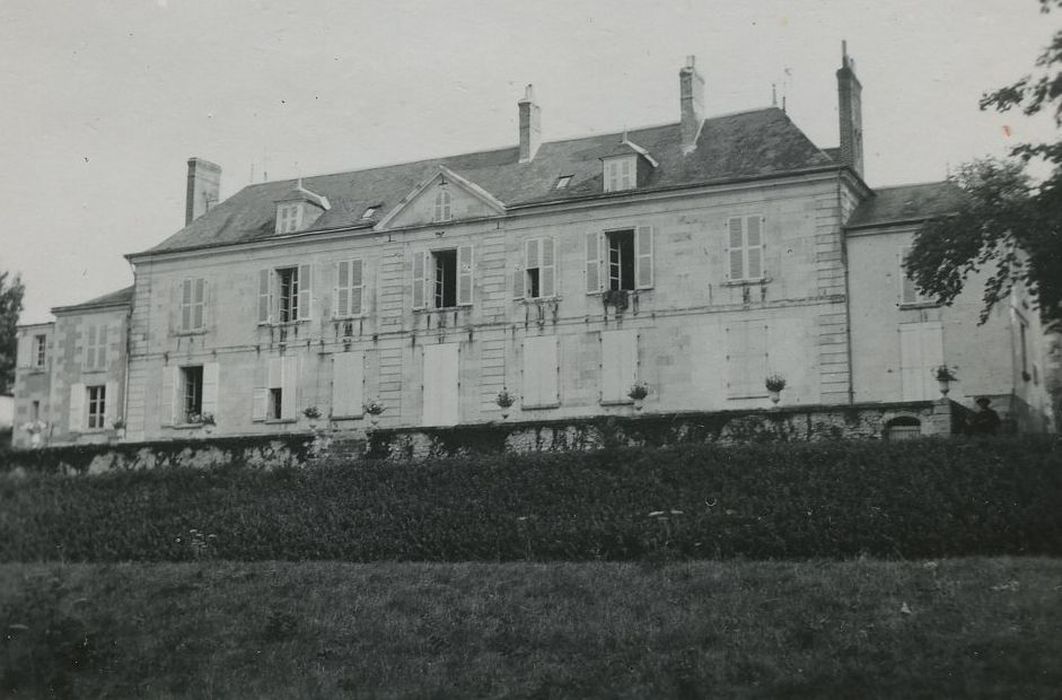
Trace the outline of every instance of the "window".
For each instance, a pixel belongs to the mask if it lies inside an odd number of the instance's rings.
[[[182,423],[189,423],[198,422],[198,418],[203,412],[203,367],[199,366],[181,367],[180,373],[182,413],[180,417]]]
[[[259,275],[259,290],[258,323],[286,323],[309,319],[311,314],[311,265],[300,265],[273,269],[260,270]]]
[[[44,368],[46,361],[46,351],[47,335],[35,335],[33,341],[34,345],[33,354],[33,366],[39,368]]]
[[[733,217],[728,220],[728,256],[729,281],[744,281],[759,280],[764,277],[763,266],[763,251],[764,247],[762,238],[763,216],[747,216],[745,217]]]
[[[379,207],[375,206],[371,206],[366,208],[361,217],[364,220],[371,219],[376,213]]]
[[[635,288],[634,279],[635,260],[634,249],[634,234],[633,230],[606,232],[607,246],[607,256],[608,290],[631,290]]]
[[[294,232],[298,230],[301,222],[301,205],[297,203],[278,206],[277,213],[277,233],[283,233]]]
[[[40,420],[40,400],[33,400],[31,406],[31,421],[36,422]]]
[[[335,291],[334,315],[339,318],[361,315],[363,307],[363,293],[364,289],[363,264],[362,260],[350,260],[337,262],[337,285]]]
[[[899,276],[901,280],[901,305],[907,305],[922,304],[932,301],[919,292],[914,280],[909,276],[904,268],[904,262],[911,251],[911,246],[906,246],[901,249],[899,265]]]
[[[461,246],[454,249],[415,253],[413,261],[413,283],[412,288],[413,308],[449,308],[457,306],[470,305],[472,301],[473,277],[473,265],[472,246]]]
[[[83,369],[88,371],[105,369],[107,365],[107,343],[108,327],[104,324],[87,326],[86,333],[84,364]]]
[[[768,327],[764,320],[754,320],[734,323],[726,328],[727,366],[727,380],[728,398],[734,399],[763,397],[767,395],[765,380],[769,373],[769,363],[767,337]]]
[[[562,189],[566,189],[572,181],[573,177],[572,175],[563,175],[558,178],[555,185],[555,189],[559,190]]]
[[[604,174],[604,191],[607,192],[631,189],[635,187],[635,156],[624,156],[617,158],[611,158],[603,160]]]
[[[515,275],[514,297],[519,298],[526,298],[531,299],[551,297],[555,295],[555,272],[554,243],[552,238],[536,238],[525,241],[524,252],[524,270],[522,275],[517,271]]]
[[[622,331],[603,331],[600,336],[601,346],[601,404],[632,403],[628,393],[638,377],[638,331],[624,330]]]
[[[884,430],[884,437],[888,440],[898,440],[915,439],[921,437],[921,423],[917,418],[909,416],[902,416],[889,420],[886,424]]]
[[[452,196],[447,188],[441,186],[437,191],[434,204],[433,221],[438,222],[450,221],[452,218]]]
[[[278,293],[278,320],[282,323],[290,322],[298,319],[298,304],[299,300],[298,289],[299,284],[298,275],[298,268],[292,268],[277,269]]]
[[[900,339],[900,363],[901,401],[933,400],[939,396],[936,381],[933,375],[933,368],[944,364],[943,347],[943,328],[941,322],[922,322],[918,323],[907,323],[899,325]]]
[[[283,416],[283,389],[279,387],[269,389],[269,400],[268,405],[267,420],[280,420]]]
[[[604,289],[617,290],[650,289],[654,284],[653,255],[653,226],[639,226],[633,229],[586,234],[586,293],[598,293]]]
[[[297,356],[287,355],[270,359],[260,367],[252,397],[252,420],[257,422],[278,420],[289,421],[297,419],[297,400],[299,393],[300,364]]]
[[[88,429],[101,429],[105,427],[106,399],[106,385],[95,385],[86,387],[87,391],[88,407]]]
[[[182,331],[193,331],[203,329],[204,323],[205,280],[201,278],[183,280],[181,287],[181,296],[180,303],[181,323],[180,327]]]

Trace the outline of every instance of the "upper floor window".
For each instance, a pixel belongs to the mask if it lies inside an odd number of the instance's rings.
[[[452,196],[448,189],[444,187],[440,187],[436,193],[434,205],[433,221],[438,222],[450,221],[452,218]]]
[[[554,242],[550,237],[528,239],[524,244],[524,268],[522,276],[518,270],[515,275],[514,297],[519,298],[526,298],[531,299],[551,297],[555,295],[555,269]]]
[[[202,329],[204,325],[205,280],[201,278],[183,280],[181,286],[180,313],[181,322],[180,329],[184,331],[193,331]]]
[[[298,230],[301,222],[301,213],[302,207],[298,202],[291,204],[287,204],[279,205],[277,209],[277,233],[281,233],[294,232]]]
[[[413,263],[413,283],[412,288],[413,308],[447,308],[472,304],[473,274],[472,245],[458,246],[458,248],[415,253]]]
[[[728,221],[728,278],[732,281],[748,281],[759,280],[764,277],[763,264],[763,255],[764,245],[762,236],[763,216],[731,217]]]
[[[101,370],[107,368],[107,356],[108,326],[104,324],[89,324],[86,329],[83,370]]]
[[[573,175],[563,175],[558,178],[555,185],[555,189],[566,189],[570,184],[573,178]]]
[[[899,277],[901,281],[901,304],[905,305],[909,305],[930,303],[932,300],[919,292],[916,282],[907,274],[904,264],[912,249],[910,246],[906,246],[901,249],[899,264]]]
[[[634,188],[636,183],[636,170],[635,155],[603,159],[604,175],[604,192],[625,190]]]
[[[32,356],[33,362],[33,366],[37,368],[44,368],[46,361],[46,352],[47,336],[39,334],[34,336],[33,341],[33,352]]]
[[[654,284],[654,265],[653,226],[639,226],[633,229],[589,233],[586,237],[586,293],[595,293],[605,290],[628,290],[653,288]]]
[[[261,270],[259,274],[258,323],[287,323],[302,320],[308,320],[311,316],[311,265],[300,265]]]
[[[378,206],[369,206],[364,211],[361,218],[365,221],[374,217],[378,209]]]
[[[356,259],[337,262],[337,278],[335,294],[334,316],[339,317],[356,316],[362,314],[363,304],[364,281],[363,270],[363,260]]]

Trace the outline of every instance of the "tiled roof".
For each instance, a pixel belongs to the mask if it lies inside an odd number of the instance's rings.
[[[126,305],[131,305],[133,298],[134,286],[130,286],[119,290],[103,295],[82,303],[67,306],[53,307],[52,313],[82,310],[86,309]]]
[[[569,140],[543,143],[530,163],[519,164],[519,147],[513,147],[329,175],[303,178],[304,187],[327,198],[332,207],[314,222],[312,231],[373,224],[360,218],[366,207],[379,204],[381,217],[442,164],[490,193],[508,207],[598,195],[603,192],[600,156],[622,140],[622,132]],[[770,175],[815,168],[836,167],[836,163],[815,146],[781,109],[770,108],[709,118],[704,123],[696,150],[683,157],[679,123],[629,131],[628,138],[647,150],[659,164],[640,191]],[[249,185],[146,253],[159,253],[267,239],[275,235],[275,202],[290,192],[296,180]],[[565,190],[555,190],[554,185],[559,175],[575,176]]]
[[[962,199],[964,193],[955,185],[946,181],[900,186],[876,189],[874,194],[859,205],[846,224],[847,228],[857,228],[874,226],[906,221],[915,221],[955,212]]]

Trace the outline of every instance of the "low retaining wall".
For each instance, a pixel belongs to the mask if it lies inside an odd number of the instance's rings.
[[[517,453],[598,449],[610,447],[714,442],[724,444],[759,441],[806,441],[848,439],[876,439],[884,437],[890,422],[899,419],[918,424],[921,436],[946,435],[960,431],[965,409],[947,400],[888,404],[780,408],[768,410],[701,413],[642,414],[528,422],[476,424],[441,428],[380,429],[366,435],[322,432],[316,435],[251,436],[101,445],[80,445],[27,450],[0,451],[0,472],[18,473],[27,471],[70,474],[86,474],[165,467],[209,468],[237,464],[266,470],[297,465],[322,454],[355,462],[363,458],[404,460],[475,453]]]

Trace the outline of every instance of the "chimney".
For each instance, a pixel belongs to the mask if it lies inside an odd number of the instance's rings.
[[[538,105],[534,104],[533,87],[529,84],[526,89],[524,98],[518,102],[519,118],[519,132],[520,144],[519,163],[525,163],[532,161],[539,147],[541,138],[540,121],[540,109]]]
[[[838,100],[840,135],[840,155],[841,163],[850,167],[862,178],[864,174],[863,165],[863,134],[861,114],[861,84],[856,76],[854,68],[855,61],[847,55],[846,41],[842,41],[842,66],[836,73],[838,84]]]
[[[219,197],[221,169],[219,165],[198,157],[193,157],[188,160],[188,171],[186,197],[186,226],[201,216],[218,203]]]
[[[679,72],[680,84],[681,132],[683,154],[688,154],[696,148],[698,137],[703,123],[704,105],[704,90],[705,82],[703,78],[695,68],[695,56],[689,55],[686,59],[686,64]]]

